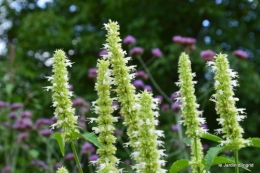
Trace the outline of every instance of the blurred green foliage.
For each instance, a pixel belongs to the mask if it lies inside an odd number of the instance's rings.
[[[173,84],[178,80],[177,71],[177,61],[180,54],[185,49],[171,40],[174,35],[193,37],[197,39],[196,49],[189,53],[191,58],[193,71],[197,74],[196,96],[207,120],[210,133],[218,127],[216,120],[217,116],[214,109],[214,104],[208,100],[212,94],[213,83],[207,76],[207,68],[204,61],[200,57],[200,51],[208,49],[228,54],[231,66],[239,73],[239,86],[236,90],[236,95],[240,100],[236,106],[246,108],[248,116],[242,124],[245,130],[245,137],[259,137],[260,113],[259,107],[260,101],[260,79],[259,75],[260,69],[259,50],[260,38],[260,19],[256,17],[260,14],[260,8],[257,0],[210,0],[206,1],[202,0],[152,0],[91,0],[87,1],[77,0],[72,1],[54,0],[41,7],[37,5],[37,1],[31,0],[18,1],[14,0],[3,0],[1,7],[6,9],[6,19],[12,23],[11,27],[3,31],[4,33],[0,36],[7,44],[8,53],[0,56],[0,84],[1,88],[0,95],[1,100],[11,103],[16,102],[21,102],[34,113],[35,117],[52,117],[53,108],[50,108],[51,102],[51,96],[42,87],[50,85],[44,77],[51,75],[51,68],[47,65],[55,49],[63,49],[74,64],[70,71],[70,82],[73,86],[74,94],[92,102],[96,97],[94,90],[95,79],[88,79],[88,69],[94,67],[100,51],[105,41],[105,32],[101,27],[110,19],[119,23],[122,40],[127,35],[133,35],[137,40],[136,46],[143,47],[145,51],[142,57],[145,63],[152,58],[151,49],[157,47],[163,51],[163,57],[155,60],[149,65],[149,69],[159,85],[168,96],[179,89]],[[258,154],[259,150],[245,150],[241,150],[241,163],[255,162],[254,170],[260,169],[260,158]],[[174,113],[162,112],[160,119],[166,131],[166,136],[170,136],[171,126],[174,122]],[[245,50],[249,55],[249,60],[238,59],[230,53],[237,49]],[[137,64],[137,69],[142,69],[137,59],[133,59],[132,64]],[[174,161],[171,157],[168,161],[168,166]],[[129,51],[129,47],[123,45],[124,50]],[[152,85],[148,78],[144,83]],[[154,95],[160,94],[154,87]]]

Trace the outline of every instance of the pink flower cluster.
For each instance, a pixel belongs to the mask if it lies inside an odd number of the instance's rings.
[[[196,46],[195,48],[195,45],[197,41],[195,38],[189,37],[183,37],[179,35],[175,35],[177,36],[173,36],[172,40],[174,40],[172,41],[183,46],[186,50],[191,51],[195,50]]]
[[[201,51],[200,55],[202,59],[206,62],[209,61],[213,61],[215,54],[215,52],[211,50],[203,50],[205,51]]]
[[[239,58],[242,59],[248,59],[249,56],[248,55],[245,51],[239,50],[235,50],[234,52],[233,50],[233,55],[234,55]]]

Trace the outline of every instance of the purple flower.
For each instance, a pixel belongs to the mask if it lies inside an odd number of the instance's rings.
[[[73,85],[71,84],[69,84],[69,89],[68,87],[69,91],[71,91],[73,90]]]
[[[80,117],[78,120],[78,125],[83,129],[87,128],[86,127],[86,119],[84,117]]]
[[[179,111],[181,103],[180,102],[176,102],[171,104],[171,109],[176,112],[177,111]]]
[[[69,153],[65,155],[65,160],[74,160],[74,154],[73,153]]]
[[[187,37],[183,37],[183,41],[182,39],[183,43],[184,44],[191,45],[196,43],[197,40],[195,38]]]
[[[174,132],[177,132],[179,129],[180,128],[178,124],[174,125],[171,126],[173,127],[171,127]]]
[[[130,56],[142,55],[144,51],[143,48],[139,47],[135,47],[131,49],[130,52]]]
[[[82,145],[81,149],[81,153],[84,154],[88,154],[88,155],[93,153],[94,151],[95,153],[95,148],[91,143],[87,142],[86,142]]]
[[[231,153],[231,151],[229,150],[225,150],[223,153],[226,155],[230,155]]]
[[[45,118],[41,118],[37,119],[37,120],[35,124],[36,128],[38,129],[43,125],[52,125],[54,123],[53,120]]]
[[[10,112],[9,114],[9,118],[12,119],[16,119],[17,117],[17,113],[15,112]]]
[[[248,55],[245,51],[239,50],[235,50],[234,52],[233,50],[233,55],[234,55],[239,58],[242,59],[248,59],[249,56]]]
[[[200,55],[202,59],[206,62],[209,61],[213,61],[215,54],[215,52],[211,50],[205,50],[201,52]]]
[[[126,161],[125,159],[125,164],[129,166],[131,163],[129,159],[127,159]]]
[[[169,107],[169,104],[163,104],[161,107],[161,111],[165,111],[169,109],[170,105]]]
[[[11,108],[10,106],[11,110],[15,110],[23,108],[23,104],[19,103],[15,103],[11,104]]]
[[[8,103],[1,101],[0,102],[0,108],[7,107],[8,105]]]
[[[108,54],[108,51],[104,49],[103,49],[99,52],[99,56],[103,57],[101,56],[106,55]]]
[[[73,101],[73,106],[79,106],[83,105],[83,104],[85,100],[81,98],[77,97],[79,98],[75,98]]]
[[[148,74],[147,74],[142,70],[138,71],[135,73],[136,78],[137,77],[141,77],[145,79],[148,79],[149,78]]]
[[[1,173],[11,173],[12,169],[11,170],[11,166],[6,166],[2,168]]]
[[[181,97],[181,94],[179,93],[172,93],[170,97],[171,100],[175,100],[177,98]]]
[[[149,85],[145,85],[143,88],[143,89],[149,91],[147,92],[152,92],[152,87]]]
[[[123,39],[123,43],[126,44],[133,44],[137,41],[136,40],[133,36],[129,35],[127,36]]]
[[[39,133],[43,136],[48,137],[53,134],[53,133],[54,132],[49,129],[42,129],[44,130],[40,130]]]
[[[142,87],[140,88],[144,87],[144,84],[142,80],[135,80],[133,83],[134,86],[137,87]]]
[[[182,44],[183,40],[183,38],[179,35],[175,36],[171,39],[176,43],[181,44]]]
[[[97,76],[97,68],[90,68],[88,71],[88,77],[91,78],[96,78]]]
[[[20,142],[25,140],[29,138],[29,133],[25,132],[21,133],[17,136],[17,141]]]
[[[32,162],[31,160],[31,165],[38,167],[40,167],[45,170],[47,169],[47,166],[44,161],[38,160],[33,160]]]
[[[29,111],[25,111],[23,112],[22,112],[21,116],[22,118],[29,117],[27,118],[32,117],[32,113]]]
[[[161,50],[158,48],[153,48],[155,49],[151,49],[153,50],[151,51],[153,56],[158,57],[156,58],[161,58],[163,56]]]
[[[23,118],[19,120],[14,124],[13,124],[12,128],[16,130],[24,130],[31,129],[33,125],[32,121],[28,118]]]
[[[205,124],[201,124],[201,126],[203,129],[207,129],[207,124],[203,123]]]
[[[96,161],[98,159],[98,155],[94,154],[88,157],[89,162],[90,161]]]
[[[60,162],[58,162],[55,166],[56,170],[57,169],[63,166],[64,165]]]

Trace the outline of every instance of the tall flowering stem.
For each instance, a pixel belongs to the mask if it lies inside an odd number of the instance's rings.
[[[158,123],[157,117],[159,116],[158,109],[158,104],[159,100],[152,97],[152,94],[147,91],[145,91],[140,94],[140,109],[138,115],[139,118],[138,123],[139,129],[135,132],[139,139],[139,141],[135,143],[135,152],[132,153],[133,158],[138,162],[134,167],[138,172],[145,173],[162,173],[167,171],[161,168],[161,167],[165,165],[165,161],[160,158],[165,155],[163,149],[158,149],[158,147],[163,146],[163,142],[158,139],[164,136],[162,130],[156,130],[155,127]]]
[[[53,107],[55,107],[55,111],[54,114],[56,119],[57,117],[57,122],[52,125],[51,127],[52,129],[57,128],[62,128],[61,136],[62,136],[63,143],[66,143],[67,141],[71,142],[71,145],[76,159],[77,157],[77,153],[76,153],[74,149],[75,149],[73,141],[75,139],[71,136],[73,136],[73,132],[80,132],[78,131],[79,125],[78,127],[77,122],[78,116],[75,116],[75,110],[76,109],[72,108],[72,104],[71,99],[72,93],[73,92],[69,91],[68,76],[67,66],[72,66],[72,64],[66,57],[65,53],[61,50],[56,50],[53,57],[51,60],[53,61],[53,75],[51,76],[45,77],[51,82],[52,86],[49,86],[45,87],[47,91],[51,89],[52,93]],[[79,168],[79,172],[82,173],[82,170],[80,166]],[[77,158],[76,161],[79,166],[80,164]]]
[[[98,60],[97,66],[98,70],[97,81],[95,85],[95,90],[97,91],[98,97],[97,101],[93,102],[95,113],[99,115],[98,119],[91,118],[98,123],[98,127],[93,127],[94,131],[99,134],[98,140],[105,148],[100,148],[96,151],[100,156],[97,162],[99,166],[97,172],[100,173],[110,173],[108,172],[118,173],[119,171],[117,168],[119,161],[115,156],[116,149],[114,145],[116,139],[113,135],[115,128],[113,124],[118,119],[111,115],[113,111],[113,107],[111,107],[113,100],[110,96],[110,88],[113,83],[113,79],[111,76],[111,71],[109,68],[109,62],[106,60]]]
[[[175,83],[180,87],[180,91],[179,91],[181,95],[180,100],[182,104],[181,103],[182,117],[184,119],[179,122],[182,123],[187,127],[186,134],[188,137],[192,139],[191,146],[191,161],[190,163],[192,170],[193,173],[200,173],[204,172],[203,169],[204,167],[202,163],[203,154],[201,141],[200,140],[201,134],[205,133],[205,129],[201,128],[201,125],[205,123],[205,119],[199,116],[203,112],[201,112],[196,109],[200,106],[196,103],[196,98],[194,92],[195,92],[194,85],[195,81],[193,81],[193,77],[196,75],[191,71],[191,63],[187,54],[183,53],[182,53],[179,59],[179,64],[178,62],[179,70],[178,68],[179,78],[179,82]]]
[[[218,54],[220,55],[215,56],[215,62],[208,62],[208,65],[212,66],[212,68],[215,73],[215,78],[214,76],[215,81],[214,86],[216,93],[213,95],[211,100],[216,103],[216,112],[221,116],[217,120],[222,127],[222,128],[216,130],[216,133],[222,133],[225,140],[221,142],[221,145],[231,145],[238,149],[244,147],[247,141],[243,139],[242,134],[244,132],[242,128],[239,124],[239,121],[242,121],[245,117],[245,113],[243,108],[236,108],[235,102],[239,100],[238,98],[234,97],[234,93],[233,90],[235,86],[238,86],[237,80],[234,78],[238,77],[236,72],[230,69],[228,59],[227,61],[227,56],[223,54]]]
[[[239,76],[236,74],[238,73],[230,69],[229,63],[227,59],[227,55],[223,54],[219,54],[214,57],[216,62],[208,62],[208,65],[210,65],[215,73],[215,78],[214,76],[215,81],[214,86],[216,93],[212,96],[211,100],[216,103],[216,112],[221,116],[217,120],[221,126],[221,128],[216,130],[216,134],[223,134],[223,138],[226,140],[221,141],[220,145],[225,146],[231,145],[234,149],[235,157],[238,163],[238,150],[243,147],[249,145],[249,141],[242,138],[242,133],[244,132],[243,128],[239,124],[245,117],[245,113],[243,108],[236,108],[235,104],[239,99],[234,96],[233,88],[238,85],[237,80],[234,79]],[[236,167],[236,172],[239,172],[238,167]]]
[[[132,155],[136,162],[136,166],[132,166],[136,169],[136,172],[140,172],[146,167],[148,172],[143,173],[155,173],[156,171],[163,172],[163,170],[157,166],[164,163],[154,163],[155,159],[148,159],[148,156],[145,154],[140,155],[142,148],[140,148],[140,145],[145,145],[140,143],[140,141],[145,141],[145,139],[141,139],[142,135],[139,129],[140,127],[140,120],[145,123],[145,121],[139,118],[140,114],[139,112],[141,108],[138,95],[136,95],[135,87],[131,84],[131,80],[135,78],[135,74],[129,72],[133,71],[135,66],[128,66],[126,65],[130,58],[131,57],[125,58],[126,52],[122,50],[120,42],[122,41],[119,37],[119,27],[117,22],[108,21],[110,22],[104,26],[107,31],[107,36],[106,40],[107,44],[104,44],[104,49],[108,50],[108,54],[103,56],[103,58],[108,58],[111,64],[112,68],[112,73],[114,76],[114,81],[117,86],[116,91],[118,98],[118,100],[121,104],[121,113],[125,118],[124,125],[128,126],[127,133],[129,137],[129,144],[133,147],[134,151]],[[159,133],[158,131],[154,131],[153,134]],[[138,156],[143,158],[145,159],[138,159]],[[149,139],[149,143],[154,142]],[[157,143],[149,145],[157,145]],[[155,150],[157,148],[151,147]],[[152,120],[151,123],[155,123]],[[155,155],[155,158],[159,157]]]

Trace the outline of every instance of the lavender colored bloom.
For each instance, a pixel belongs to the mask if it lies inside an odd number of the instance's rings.
[[[143,88],[143,89],[148,91],[151,92],[152,92],[152,87],[149,85],[145,85]]]
[[[171,100],[175,100],[177,98],[181,97],[181,94],[179,93],[172,93],[170,97]]]
[[[69,84],[69,89],[68,87],[69,91],[71,91],[73,90],[73,85],[71,84]]]
[[[82,145],[81,149],[81,153],[83,154],[87,154],[88,155],[93,153],[94,151],[95,153],[95,148],[91,143],[87,142],[86,142]]]
[[[0,108],[7,107],[8,107],[8,103],[1,101],[0,102]]]
[[[16,130],[26,130],[31,129],[33,125],[32,121],[28,118],[23,118],[19,120],[14,124],[13,124],[12,128]]]
[[[1,173],[11,173],[12,169],[11,170],[11,166],[8,165],[8,166],[3,167],[1,171]]]
[[[95,161],[99,158],[97,154],[94,154],[88,157],[89,162],[90,161]]]
[[[233,55],[234,55],[239,58],[242,59],[248,59],[249,56],[248,55],[245,51],[239,50],[235,50],[234,52],[233,50]]]
[[[180,128],[178,124],[174,125],[171,126],[173,127],[171,127],[174,132],[177,132],[179,129]]]
[[[65,155],[65,160],[74,160],[74,154],[73,153],[69,153]]]
[[[201,124],[201,126],[203,129],[207,129],[207,127],[208,129],[207,124],[203,123],[205,124]]]
[[[181,44],[183,43],[183,38],[179,35],[175,36],[171,39],[176,43]]]
[[[142,70],[138,71],[135,73],[136,78],[137,77],[141,77],[145,79],[148,79],[149,78],[148,74],[147,74]]]
[[[38,118],[35,124],[36,128],[39,128],[43,125],[52,125],[54,123],[52,119],[43,118],[39,118],[39,120]]]
[[[83,129],[87,128],[86,127],[86,119],[84,117],[80,117],[79,119],[78,117],[78,125]]]
[[[97,68],[90,68],[88,71],[88,77],[91,78],[96,78],[97,76]]]
[[[151,49],[153,50],[151,51],[153,56],[158,57],[156,58],[161,58],[163,55],[160,49],[158,48],[153,48],[155,49]]]
[[[183,37],[183,44],[192,45],[190,44],[194,44],[198,41],[194,38],[188,37]]]
[[[82,107],[81,107],[79,111],[81,115],[85,114],[89,112],[89,108],[84,106]]]
[[[29,133],[25,132],[21,133],[17,136],[17,141],[20,142],[21,142],[29,138]]]
[[[124,163],[129,166],[131,163],[129,159],[127,159],[127,161],[126,159]]]
[[[161,107],[161,111],[165,111],[169,109],[170,108],[169,104],[163,104]]]
[[[19,103],[15,103],[11,104],[11,105],[10,109],[13,110],[15,110],[23,108],[23,104]]]
[[[133,84],[135,87],[139,87],[143,88],[144,86],[144,84],[142,80],[135,80],[133,83]]]
[[[39,133],[43,136],[48,137],[53,134],[53,133],[54,132],[49,129],[42,129],[44,130],[40,130]]]
[[[31,160],[31,165],[42,168],[42,169],[46,170],[47,168],[47,166],[44,161],[38,160],[33,160],[32,162]]]
[[[181,102],[180,104],[180,102],[176,102],[171,104],[171,109],[176,112],[177,111],[181,110],[180,109]]]
[[[73,106],[79,106],[83,105],[83,104],[85,100],[81,98],[77,97],[79,98],[75,98],[73,101]]]
[[[130,52],[130,56],[142,55],[144,51],[143,48],[139,47],[135,47],[131,49]]]
[[[103,57],[101,56],[106,55],[108,54],[108,51],[104,49],[103,49],[99,52],[99,56]]]
[[[123,39],[123,43],[126,44],[133,44],[137,41],[136,40],[133,36],[129,35],[127,36]]]
[[[17,117],[17,113],[15,112],[10,112],[9,114],[9,118],[12,119],[16,119]]]
[[[29,111],[24,111],[23,113],[22,111],[21,117],[23,118],[28,117],[26,118],[32,117],[32,113]]]
[[[63,166],[64,165],[60,162],[56,164],[55,167],[57,169]]]
[[[112,106],[115,110],[118,109],[119,105],[118,102],[114,101],[112,102]]]
[[[202,59],[206,62],[209,61],[213,61],[215,54],[215,52],[211,50],[205,50],[201,52],[200,55]]]

